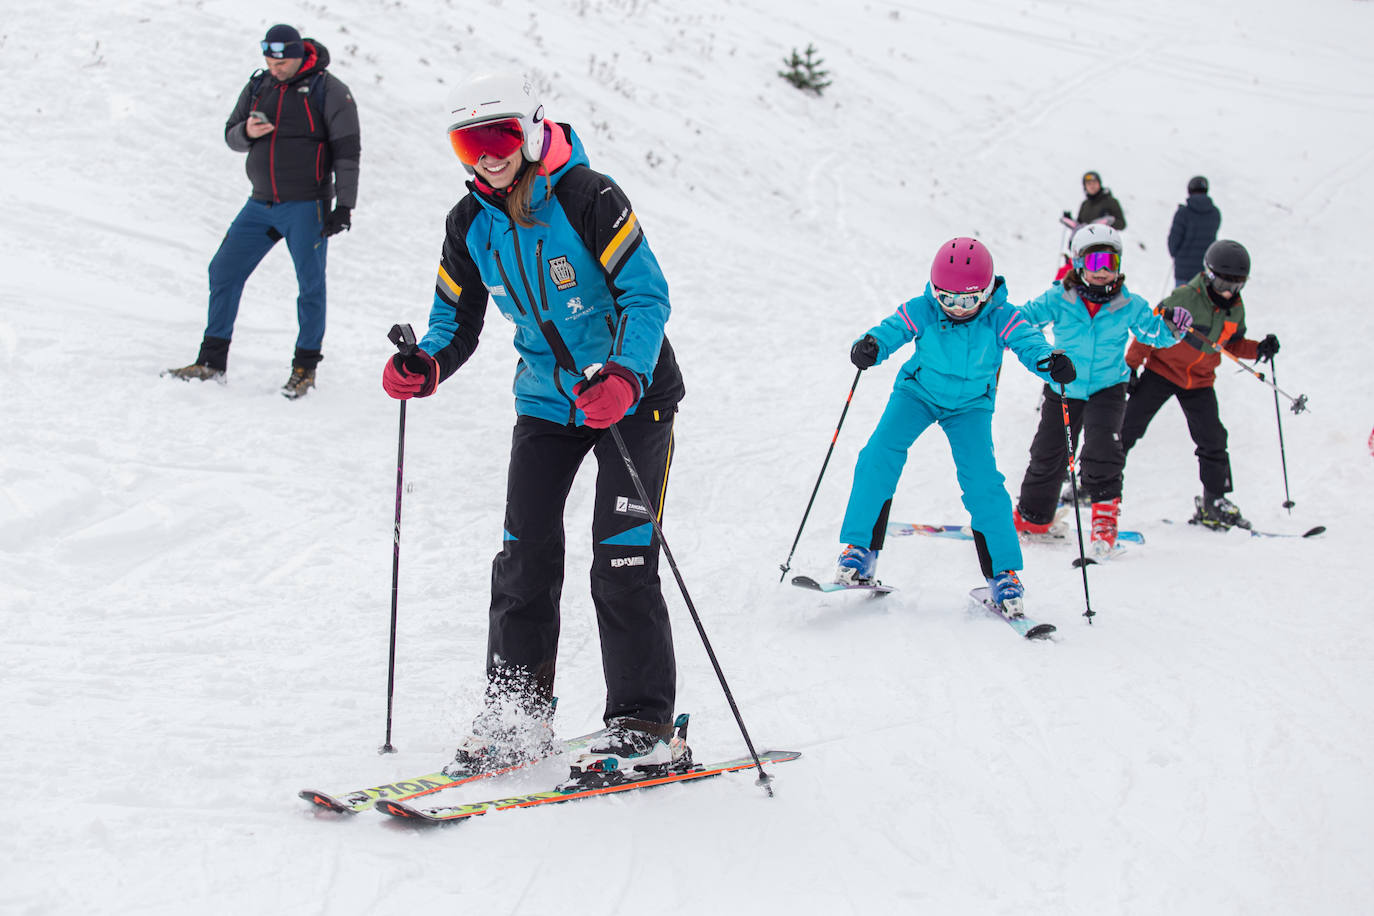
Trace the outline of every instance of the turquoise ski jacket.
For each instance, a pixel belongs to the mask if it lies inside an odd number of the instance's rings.
[[[933,296],[932,288],[928,283],[923,294],[901,305],[894,313],[868,332],[879,344],[879,363],[910,342],[915,352],[900,369],[894,388],[905,390],[929,404],[944,411],[993,408],[1004,349],[1011,349],[1026,368],[1048,382],[1050,377],[1036,368],[1038,362],[1051,354],[1053,349],[1040,331],[1015,308],[1009,305],[1004,279],[998,276],[993,296],[976,317],[963,323],[949,320]]]
[[[1127,381],[1130,373],[1124,355],[1131,335],[1148,346],[1167,347],[1177,342],[1171,327],[1161,316],[1155,314],[1144,298],[1130,292],[1124,284],[1116,296],[1101,306],[1095,315],[1091,315],[1077,290],[1067,290],[1057,281],[1048,290],[1020,307],[1021,314],[1039,329],[1053,325],[1054,346],[1065,351],[1076,367],[1077,379],[1065,387],[1066,397],[1085,400],[1098,391]]]

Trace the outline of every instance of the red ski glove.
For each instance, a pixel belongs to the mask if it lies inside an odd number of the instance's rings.
[[[409,356],[396,355],[387,360],[382,379],[382,386],[390,397],[400,400],[431,395],[437,386],[439,374],[437,364],[431,355],[418,348]]]
[[[607,363],[589,380],[578,383],[573,390],[578,397],[574,405],[586,415],[585,426],[600,429],[608,428],[620,420],[638,399],[640,393],[638,380],[631,371],[615,363]]]

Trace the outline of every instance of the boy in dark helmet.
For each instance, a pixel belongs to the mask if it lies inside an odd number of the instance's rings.
[[[1128,400],[1122,427],[1122,447],[1128,452],[1145,432],[1152,418],[1170,397],[1177,397],[1195,444],[1203,495],[1195,498],[1196,522],[1213,528],[1251,527],[1227,496],[1232,489],[1226,430],[1220,420],[1214,385],[1222,347],[1242,359],[1270,359],[1279,351],[1279,341],[1273,333],[1258,341],[1246,338],[1245,313],[1241,293],[1250,272],[1250,254],[1239,242],[1219,239],[1205,251],[1202,271],[1160,303],[1156,310],[1184,308],[1193,316],[1192,330],[1182,341],[1168,348],[1154,349],[1136,340],[1127,351],[1127,365],[1141,371]]]

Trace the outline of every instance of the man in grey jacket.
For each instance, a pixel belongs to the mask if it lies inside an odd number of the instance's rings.
[[[285,238],[298,281],[297,316],[299,327],[290,376],[281,393],[291,399],[299,398],[313,388],[325,329],[326,301],[325,271],[329,237],[350,228],[351,213],[356,204],[360,149],[360,131],[356,105],[348,87],[328,72],[329,52],[319,41],[304,38],[290,25],[275,25],[261,42],[266,68],[249,78],[225,126],[225,141],[232,150],[247,153],[246,170],[252,186],[252,195],[231,225],[209,267],[209,315],[196,363],[162,373],[179,379],[224,380],[233,328],[246,279],[278,240]]]

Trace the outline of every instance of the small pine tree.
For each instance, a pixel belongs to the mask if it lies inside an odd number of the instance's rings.
[[[778,71],[778,75],[800,90],[811,92],[819,96],[825,88],[832,84],[828,78],[829,71],[820,68],[824,59],[814,57],[817,51],[811,43],[807,45],[804,59],[794,48],[790,57],[783,60],[788,69]]]

